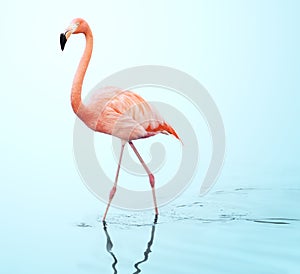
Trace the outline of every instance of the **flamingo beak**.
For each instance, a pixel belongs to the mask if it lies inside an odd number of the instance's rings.
[[[74,23],[76,24],[72,24],[67,28],[65,32],[60,34],[60,41],[61,49],[63,52],[66,43],[68,39],[71,35],[72,34],[75,32],[79,25],[78,23]]]
[[[67,37],[65,33],[61,33],[60,36],[60,41],[61,49],[63,52],[66,43],[67,41]]]

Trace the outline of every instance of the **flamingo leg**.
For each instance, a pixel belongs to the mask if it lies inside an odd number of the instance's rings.
[[[122,158],[124,149],[126,143],[123,141],[122,140],[122,145],[121,149],[120,154],[118,165],[115,178],[114,184],[111,190],[109,195],[109,199],[104,215],[102,220],[104,225],[106,224],[105,222],[106,216],[112,200],[115,194],[117,187],[117,183],[119,175],[119,174],[121,163]]]
[[[155,216],[154,223],[156,223],[158,218],[158,210],[156,198],[155,187],[155,180],[154,176],[151,172],[150,170],[144,161],[136,148],[132,142],[133,141],[129,141],[129,144],[138,158],[140,162],[146,171],[149,177],[150,185],[151,185],[153,198],[155,210]]]

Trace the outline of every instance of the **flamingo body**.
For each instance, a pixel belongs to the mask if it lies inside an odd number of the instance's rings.
[[[147,102],[143,98],[137,94],[127,90],[122,90],[115,87],[106,87],[100,89],[85,102],[86,111],[78,115],[88,127],[95,131],[112,135],[126,141],[150,137],[160,133],[173,135],[177,138],[179,138],[174,129],[162,119],[161,115]]]
[[[65,45],[71,34],[75,34],[84,33],[86,40],[86,46],[74,77],[71,92],[71,101],[72,107],[76,115],[92,130],[118,137],[122,140],[122,146],[114,184],[109,195],[109,201],[102,221],[105,222],[107,212],[116,191],[118,178],[124,147],[127,141],[131,147],[149,176],[149,180],[152,190],[155,209],[155,223],[157,220],[158,212],[155,191],[155,181],[153,175],[143,160],[141,156],[132,142],[134,140],[150,137],[160,133],[172,135],[180,140],[180,138],[172,127],[164,121],[160,114],[147,102],[139,95],[130,91],[114,87],[105,87],[97,90],[83,103],[81,97],[83,80],[92,54],[93,46],[93,36],[90,27],[84,19],[76,18],[71,23],[64,33],[60,36],[61,49],[64,50]]]

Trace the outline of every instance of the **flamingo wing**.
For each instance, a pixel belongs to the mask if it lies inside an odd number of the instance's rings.
[[[97,108],[98,117],[95,130],[115,136],[125,140],[132,140],[149,137],[158,134],[158,133],[171,134],[179,139],[178,135],[172,127],[166,123],[155,109],[139,95],[130,91],[110,87],[103,90],[95,95],[91,100],[90,105],[94,105],[93,109]]]

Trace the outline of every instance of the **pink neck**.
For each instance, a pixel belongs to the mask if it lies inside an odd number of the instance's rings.
[[[72,107],[74,112],[79,115],[79,110],[80,108],[80,113],[84,112],[85,107],[82,102],[81,95],[83,82],[86,71],[92,54],[93,44],[93,36],[91,31],[89,27],[87,25],[86,31],[84,32],[86,39],[86,46],[83,54],[81,59],[74,77],[71,92],[71,101]]]

